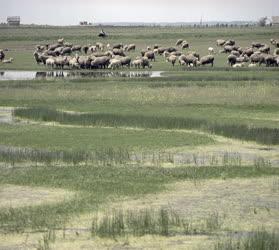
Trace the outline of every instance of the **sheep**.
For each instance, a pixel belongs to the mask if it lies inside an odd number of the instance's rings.
[[[119,60],[121,61],[121,66],[123,66],[121,67],[126,66],[130,68],[131,64],[131,58],[129,57],[123,57]]]
[[[227,59],[228,59],[228,63],[231,67],[232,66],[235,64],[236,64],[237,58],[238,57],[232,54],[230,54]]]
[[[74,44],[67,42],[63,44],[65,45],[63,46],[67,47],[71,47],[72,49],[73,45]]]
[[[173,47],[170,47],[165,50],[169,52],[170,53],[178,51],[177,50],[177,49]]]
[[[167,58],[166,62],[170,62],[173,66],[173,68],[176,62],[177,58],[175,55],[171,55]]]
[[[59,45],[63,45],[64,43],[64,38],[60,38],[62,39],[58,39],[58,41],[57,41]]]
[[[51,57],[47,59],[46,62],[46,66],[49,67],[53,68],[55,65],[55,58]]]
[[[168,58],[170,55],[171,54],[167,51],[164,51],[163,56],[164,58]]]
[[[158,54],[158,49],[154,49],[153,51],[157,56]]]
[[[79,64],[78,61],[79,57],[77,54],[75,57],[70,59],[69,62],[69,67],[73,69],[75,68],[78,69],[79,68]]]
[[[177,46],[183,45],[182,44],[184,40],[182,39],[178,39],[176,43],[176,47]]]
[[[255,54],[251,55],[250,59],[251,63],[259,63],[260,66],[263,62],[264,64],[265,59],[264,55],[260,53],[253,53]]]
[[[247,55],[249,58],[254,52],[253,48],[245,48],[242,53],[243,57],[245,55]]]
[[[209,54],[215,54],[215,51],[213,47],[209,47],[208,50]]]
[[[279,48],[275,49],[273,54],[276,56],[279,55]]]
[[[119,49],[123,48],[123,44],[117,44],[113,46],[113,49]]]
[[[88,56],[79,56],[77,60],[77,61],[80,66],[80,68],[85,69],[87,69],[91,67],[91,64],[92,58]]]
[[[114,55],[119,55],[125,57],[126,56],[122,48],[120,49],[114,48],[112,52],[113,52]]]
[[[214,65],[214,61],[215,59],[213,55],[209,55],[202,57],[199,62],[198,64],[204,65],[209,64],[211,64],[212,68]]]
[[[266,45],[260,48],[259,49],[260,52],[268,54],[270,53],[270,47]]]
[[[186,54],[188,55],[192,55],[198,59],[199,60],[200,59],[200,55],[196,52],[195,51],[191,51]]]
[[[84,45],[82,49],[85,54],[87,54],[89,50],[90,45],[85,45],[85,47]]]
[[[147,67],[151,69],[152,67],[152,63],[151,65],[147,57],[143,57],[142,60],[142,65],[141,65],[144,70],[146,66]]]
[[[231,53],[233,50],[233,46],[229,45],[225,45],[227,46],[224,46],[224,53]]]
[[[65,57],[58,56],[60,57],[55,58],[54,65],[58,68],[59,68],[63,69],[65,64],[66,64],[67,58]]]
[[[151,51],[151,47],[149,46],[147,46],[147,51]]]
[[[144,56],[148,58],[148,59],[152,61],[152,60],[155,61],[155,53],[153,51],[150,51],[146,52]]]
[[[140,68],[142,64],[142,59],[137,59],[131,62],[133,63],[131,65],[135,67],[136,68]]]
[[[57,48],[60,47],[60,44],[52,44],[54,45],[50,45],[48,49],[48,50],[53,51]]]
[[[182,65],[186,65],[190,66],[188,65],[193,64],[195,67],[197,64],[198,60],[199,59],[192,54],[188,54],[190,55],[185,56],[187,55],[181,55],[178,60],[179,60],[179,64]]]
[[[97,42],[96,45],[97,49],[101,50],[99,51],[104,51],[104,44],[99,42]]]
[[[278,66],[277,64],[276,57],[271,55],[266,55],[264,60],[264,64],[265,63],[267,67],[274,66]]]
[[[216,42],[216,45],[219,46],[223,46],[226,42],[226,41],[222,39],[218,39]]]
[[[265,46],[265,45],[258,42],[252,42],[252,48],[257,48],[258,49]]]
[[[233,40],[227,40],[224,45],[225,46],[234,46],[235,45],[235,41]]]
[[[240,55],[240,52],[236,50],[232,50],[231,53],[231,54],[236,56],[237,57],[241,56]]]
[[[158,54],[161,55],[167,50],[167,49],[163,47],[159,47],[158,50]]]
[[[98,57],[91,61],[91,68],[104,68],[104,69],[108,67],[110,63],[110,58],[106,56],[102,56],[104,57]]]
[[[69,54],[67,55],[71,54],[72,50],[71,51],[71,47],[64,47],[62,50],[61,55],[66,55]]]
[[[245,63],[237,63],[233,65],[233,68],[240,68],[245,66]]]
[[[92,53],[97,52],[97,46],[93,45],[95,46],[90,46],[88,50]]]
[[[131,51],[135,51],[136,49],[136,45],[135,44],[131,44],[129,45],[128,46],[127,51],[130,52]]]
[[[238,63],[249,62],[249,57],[246,55],[242,56],[241,56],[236,59],[237,64]]]
[[[157,44],[156,43],[153,47],[153,49],[158,49],[160,46]]]
[[[72,51],[73,52],[77,51],[81,52],[81,50],[82,46],[80,45],[74,45],[74,47],[73,45],[71,49]]]
[[[189,47],[189,43],[186,41],[184,41],[181,46],[182,46],[182,49],[188,49]]]
[[[12,63],[14,59],[12,58],[8,59],[2,60],[2,63],[7,64],[11,64]]]
[[[114,69],[112,70],[120,68],[121,64],[121,61],[118,59],[112,59],[111,58],[110,63],[108,67],[110,69]]]
[[[170,55],[174,55],[179,57],[180,55],[181,57],[182,53],[178,51],[170,53]]]

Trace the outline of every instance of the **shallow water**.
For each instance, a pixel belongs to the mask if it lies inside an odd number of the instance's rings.
[[[78,71],[77,72],[73,71],[43,71],[39,72],[35,71],[0,71],[0,81],[7,80],[23,80],[46,79],[65,78],[69,79],[90,78],[122,77],[131,78],[145,78],[162,77],[163,72],[159,71],[125,71],[121,72],[115,71],[86,71],[82,72]]]

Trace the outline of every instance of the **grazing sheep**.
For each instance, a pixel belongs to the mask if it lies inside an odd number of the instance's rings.
[[[8,59],[2,60],[2,63],[7,64],[11,64],[12,63],[14,59],[12,58]]]
[[[62,39],[58,39],[58,41],[57,41],[59,45],[63,45],[64,43],[64,38],[60,38]]]
[[[87,54],[89,50],[90,45],[85,45],[85,47],[84,45],[82,49],[85,54]]]
[[[79,56],[77,59],[78,62],[80,66],[80,68],[84,69],[88,69],[92,66],[91,65],[92,58],[88,56]]]
[[[147,67],[151,69],[152,68],[152,64],[150,64],[150,62],[147,57],[143,57],[142,60],[142,65],[141,65],[144,70],[146,66]]]
[[[229,45],[225,45],[227,46],[224,46],[224,53],[231,53],[233,50],[233,46]]]
[[[51,57],[47,59],[46,62],[46,66],[49,67],[53,68],[55,65],[55,58]]]
[[[123,44],[117,44],[113,46],[113,49],[119,49],[123,48]]]
[[[136,45],[135,44],[131,44],[129,45],[128,46],[127,51],[130,52],[131,51],[135,51],[136,49]]]
[[[232,50],[231,53],[231,54],[236,56],[237,57],[241,56],[240,55],[240,52],[236,50]]]
[[[142,59],[137,59],[131,62],[133,63],[131,65],[135,67],[136,68],[140,68],[142,64]]]
[[[212,68],[214,65],[214,61],[215,59],[213,55],[208,55],[203,57],[202,57],[199,62],[202,66],[203,65],[211,64]]]
[[[209,47],[208,50],[209,54],[215,54],[215,51],[213,47]]]
[[[158,49],[154,49],[153,51],[157,56],[158,54]]]
[[[90,52],[92,53],[97,52],[97,46],[90,46],[89,49]]]
[[[279,48],[278,48],[274,50],[274,54],[275,56],[279,55]]]
[[[245,63],[237,63],[233,65],[233,68],[241,68],[245,66]]]
[[[177,59],[177,56],[173,55],[171,55],[167,58],[166,62],[170,62],[173,66],[173,68],[175,64]]]
[[[146,52],[144,56],[148,58],[148,59],[152,61],[152,60],[155,61],[155,53],[153,51],[150,51]]]
[[[241,56],[236,59],[237,64],[238,63],[249,62],[249,57],[246,55],[242,56]]]
[[[267,67],[274,66],[278,66],[277,63],[276,56],[270,55],[266,55],[265,58],[264,63],[265,63]]]
[[[71,48],[72,47],[64,47],[62,50],[61,55],[70,55],[72,51]]]
[[[52,44],[54,45],[50,45],[48,49],[48,50],[53,51],[57,48],[60,47],[60,44]]]
[[[160,46],[157,44],[155,44],[153,48],[156,49],[158,49]]]
[[[265,58],[263,54],[259,53],[253,53],[255,54],[251,55],[250,59],[251,63],[259,63],[259,65],[260,65],[265,62]]]
[[[78,62],[78,60],[79,56],[77,54],[75,57],[70,59],[69,62],[69,67],[72,69],[78,69],[80,66]]]
[[[170,47],[165,50],[169,52],[170,53],[178,51],[177,50],[177,49],[173,47]]]
[[[104,44],[99,42],[97,42],[96,45],[97,49],[101,50],[99,51],[104,51]]]
[[[151,47],[149,46],[147,46],[147,51],[151,51]]]
[[[108,67],[110,69],[114,69],[112,70],[117,69],[121,67],[121,61],[118,59],[112,59],[111,58],[110,63]]]
[[[81,52],[82,46],[80,45],[75,45],[71,48],[72,50],[72,52],[78,51]]]
[[[66,63],[67,59],[68,58],[60,56],[56,58],[55,59],[54,65],[58,68],[63,69]]]
[[[181,46],[182,46],[182,49],[188,49],[189,47],[189,43],[186,41],[184,41]]]
[[[236,65],[237,57],[238,56],[231,54],[230,54],[227,59],[228,59],[228,64],[231,66],[233,66],[235,63]]]
[[[258,66],[257,65],[256,63],[252,63],[248,65],[249,68],[253,68]]]
[[[114,55],[117,55],[125,57],[126,56],[123,49],[122,48],[120,49],[114,48],[112,52],[113,52]]]
[[[216,42],[216,45],[221,47],[222,46],[226,43],[226,41],[222,39],[218,39]]]
[[[252,42],[252,48],[257,48],[258,49],[265,46],[265,45],[258,42]]]
[[[234,46],[235,45],[235,41],[233,40],[227,40],[224,45],[225,46]]]
[[[270,52],[270,47],[266,45],[260,48],[259,49],[260,52],[263,53],[269,54]]]
[[[178,39],[176,43],[176,47],[177,46],[183,45],[182,44],[184,40],[182,39]]]
[[[179,64],[181,65],[185,65],[190,66],[188,65],[193,64],[193,66],[196,66],[198,61],[198,58],[196,57],[192,54],[187,54],[189,55],[181,55],[178,60],[179,60]]]
[[[247,48],[245,50],[244,48],[242,55],[244,55],[242,56],[247,55],[249,58],[254,52],[253,48]]]
[[[129,57],[123,57],[120,59],[122,68],[123,66],[127,66],[129,69],[131,65],[131,58]]]
[[[177,51],[175,52],[170,53],[170,55],[174,55],[179,57],[180,56],[182,55],[182,52]]]
[[[170,55],[171,54],[167,51],[164,51],[163,56],[164,58],[168,58]]]
[[[99,69],[102,68],[100,69],[104,68],[104,69],[108,67],[110,63],[110,58],[106,56],[102,56],[104,57],[98,57],[93,60],[92,60],[91,64],[91,68],[97,68]]]
[[[161,55],[167,50],[167,48],[161,47],[159,48],[158,49],[158,54]]]

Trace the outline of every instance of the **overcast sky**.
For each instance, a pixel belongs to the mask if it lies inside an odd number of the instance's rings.
[[[94,0],[0,0],[0,22],[6,21],[6,16],[17,15],[21,16],[22,22],[26,24],[34,23],[39,24],[62,25],[70,25],[77,24],[82,20],[99,23],[106,22],[198,22],[203,15],[203,21],[214,21],[257,20],[262,16],[269,16],[279,15],[279,0],[185,0]]]

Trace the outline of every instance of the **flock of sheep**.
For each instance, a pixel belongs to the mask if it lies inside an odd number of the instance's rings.
[[[218,52],[222,53],[229,53],[228,60],[228,64],[233,67],[237,68],[238,67],[244,67],[245,63],[249,63],[248,67],[256,67],[258,63],[260,66],[264,63],[267,67],[274,66],[279,66],[279,42],[271,38],[270,42],[275,48],[273,54],[271,54],[271,49],[269,45],[257,42],[253,42],[250,47],[243,48],[236,45],[235,41],[231,40],[217,40],[217,46],[221,46],[224,48]]]
[[[188,42],[181,39],[177,42],[175,47],[162,47],[158,45],[154,45],[153,48],[149,47],[141,51],[141,55],[132,60],[132,58],[127,53],[136,51],[136,45],[134,44],[125,45],[121,44],[117,44],[112,46],[109,44],[105,45],[99,42],[94,45],[87,45],[83,46],[79,45],[75,45],[65,42],[63,38],[58,40],[56,44],[42,46],[38,45],[34,54],[34,58],[38,64],[43,64],[49,67],[63,69],[64,67],[68,67],[72,69],[103,69],[107,68],[112,69],[117,69],[121,67],[152,68],[151,62],[156,60],[157,55],[164,56],[167,62],[169,62],[174,66],[178,60],[180,65],[184,65],[191,67],[209,64],[213,66],[214,62],[214,55],[208,55],[200,58],[199,54],[195,52],[188,52],[186,55],[179,51],[178,46],[182,49],[188,49],[190,46]]]
[[[213,67],[215,58],[214,55],[216,53],[213,47],[208,48],[209,55],[201,57],[197,52],[189,51],[190,45],[186,40],[179,39],[173,47],[163,47],[156,44],[152,47],[141,50],[140,55],[133,60],[128,54],[136,51],[136,44],[130,44],[126,45],[120,44],[116,44],[112,46],[109,44],[105,44],[98,42],[94,45],[74,45],[65,41],[62,37],[56,43],[49,45],[37,45],[33,55],[37,63],[46,65],[46,67],[63,69],[67,67],[71,69],[118,69],[122,67],[148,68],[152,68],[152,61],[156,61],[156,56],[163,56],[167,62],[174,66],[178,62],[181,66],[194,67],[210,64]],[[271,54],[271,47],[264,43],[253,42],[250,47],[243,48],[236,45],[235,40],[224,40],[220,39],[216,41],[216,45],[223,48],[218,53],[228,53],[228,64],[235,68],[244,67],[247,62],[249,67],[253,67],[264,64],[267,66],[279,66],[279,41],[272,39],[270,41],[275,48],[273,54]],[[5,60],[4,50],[0,50],[0,61],[4,63],[12,63],[13,59]]]

